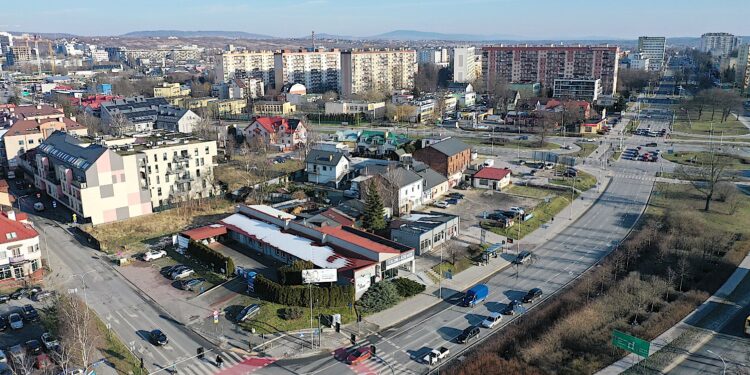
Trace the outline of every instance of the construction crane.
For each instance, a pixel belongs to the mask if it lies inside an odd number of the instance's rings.
[[[34,40],[36,53],[37,61],[38,74],[41,76],[42,73],[41,68],[41,60],[39,46],[39,35],[34,35]]]

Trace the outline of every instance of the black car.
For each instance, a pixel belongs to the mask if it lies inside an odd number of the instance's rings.
[[[465,329],[456,339],[458,344],[464,344],[478,338],[480,333],[480,326],[472,326]]]
[[[527,294],[522,299],[523,303],[533,303],[536,299],[540,298],[543,294],[542,290],[539,288],[534,288],[530,290],[529,290]]]
[[[464,199],[465,196],[462,194],[457,192],[453,192],[448,195],[448,197],[456,199]]]
[[[18,300],[24,297],[29,297],[31,293],[29,288],[20,288],[15,291],[16,292],[11,293],[9,297],[14,300]]]
[[[34,339],[27,341],[25,344],[27,352],[32,355],[36,355],[41,354],[43,350],[42,345],[38,340]]]
[[[39,319],[39,315],[36,309],[31,305],[26,304],[22,308],[22,315],[24,320],[29,321],[38,321]]]
[[[9,295],[2,294],[4,295],[0,295],[0,303],[6,303],[11,299]]]
[[[654,142],[645,144],[645,147],[656,147],[659,145],[656,143],[652,143]]]
[[[524,264],[530,260],[531,260],[532,254],[531,252],[527,251],[523,251],[518,254],[518,256],[513,260],[513,264],[520,265]]]
[[[504,315],[514,315],[516,311],[515,311],[518,307],[523,306],[521,302],[517,300],[514,300],[507,304],[506,307],[500,312]]]
[[[5,331],[9,326],[9,324],[6,316],[0,315],[0,331]]]
[[[158,346],[162,346],[167,344],[168,343],[168,339],[166,335],[161,330],[157,329],[153,330],[149,333],[149,339],[152,344]]]

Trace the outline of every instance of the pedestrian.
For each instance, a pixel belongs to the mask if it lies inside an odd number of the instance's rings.
[[[223,364],[223,360],[221,356],[219,355],[217,355],[216,362],[216,364],[218,368],[222,368]]]
[[[140,369],[145,369],[145,366],[143,357],[140,357]]]

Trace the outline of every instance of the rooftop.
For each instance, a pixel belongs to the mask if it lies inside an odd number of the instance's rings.
[[[500,180],[509,175],[512,172],[508,169],[504,169],[491,167],[484,167],[475,174],[474,173],[474,178],[488,179],[493,180]]]
[[[432,144],[428,146],[447,156],[452,156],[460,153],[470,148],[470,147],[465,143],[456,138],[448,138],[448,139]]]
[[[26,220],[26,216],[12,211],[0,213],[0,244],[10,243],[33,238],[39,235],[32,225],[24,222],[21,220]]]

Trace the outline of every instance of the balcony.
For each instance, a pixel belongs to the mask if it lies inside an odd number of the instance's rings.
[[[18,255],[20,256],[10,257],[9,258],[9,263],[11,264],[15,264],[24,263],[26,260],[24,255]]]

